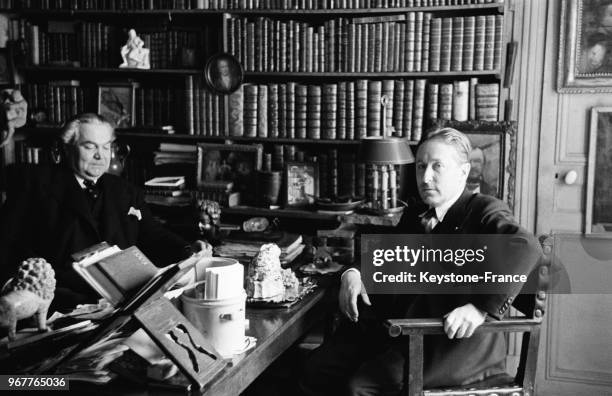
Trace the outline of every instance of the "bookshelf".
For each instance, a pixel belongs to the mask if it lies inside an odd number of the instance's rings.
[[[462,0],[359,0],[163,1],[13,2],[10,31],[26,48],[26,60],[19,68],[25,79],[24,90],[31,107],[52,113],[57,125],[74,109],[97,109],[97,83],[109,80],[133,81],[138,84],[135,95],[135,125],[117,130],[118,139],[143,148],[133,151],[138,167],[151,161],[151,153],[141,155],[161,142],[192,145],[200,142],[245,144],[260,143],[271,157],[276,171],[287,160],[324,161],[321,193],[329,196],[366,194],[368,186],[366,168],[357,162],[356,149],[362,136],[381,136],[380,96],[386,94],[392,102],[384,123],[395,127],[394,135],[416,144],[436,118],[504,119],[506,59],[506,46],[511,36],[505,22],[512,11],[508,1]],[[200,66],[208,56],[220,51],[231,53],[241,61],[245,70],[244,83],[238,92],[223,98],[207,91]],[[133,27],[146,39],[153,63],[165,66],[148,70],[119,69],[119,47],[124,44],[127,30]],[[179,61],[180,46],[173,39],[182,35],[200,43],[197,65],[185,65]],[[233,214],[274,215],[266,209],[243,206],[229,209]],[[136,175],[129,175],[137,184],[156,174],[152,166]],[[92,42],[75,41],[69,49],[63,45],[81,32],[89,32]],[[50,88],[54,81],[79,81],[65,88]],[[282,215],[302,219],[302,211],[284,210]],[[28,136],[42,129],[32,124],[21,133]],[[162,133],[160,126],[173,124],[174,134]],[[56,126],[46,127],[44,134],[52,134]],[[64,111],[47,110],[62,105]],[[100,38],[100,32],[108,32],[107,38]],[[158,38],[172,37],[167,43]],[[139,7],[120,7],[129,3]],[[51,46],[62,53],[53,54]]]

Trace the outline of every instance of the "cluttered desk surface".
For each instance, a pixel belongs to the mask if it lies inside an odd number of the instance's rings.
[[[330,288],[318,287],[292,306],[275,308],[247,307],[246,316],[249,322],[249,326],[246,332],[247,336],[256,338],[256,345],[241,354],[233,356],[218,375],[203,388],[200,394],[220,396],[227,395],[237,395],[244,391],[260,374],[301,337],[306,333],[329,312],[329,305],[326,296]],[[164,394],[185,394],[188,389],[173,385],[151,386],[139,385],[120,379],[102,387],[86,383],[70,383],[70,390],[80,394],[84,392],[91,394],[115,394],[119,392],[123,394],[153,395]]]
[[[273,309],[247,308],[247,318],[250,324],[246,334],[257,339],[257,346],[234,358],[231,366],[227,366],[217,379],[212,382],[208,388],[203,391],[205,395],[236,395],[243,391],[268,366],[325,315],[328,306],[324,303],[325,288],[319,288],[303,298],[303,300],[288,308]]]

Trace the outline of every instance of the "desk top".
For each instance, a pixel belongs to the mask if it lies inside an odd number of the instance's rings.
[[[312,327],[326,313],[326,305],[322,302],[325,292],[325,288],[318,288],[306,296],[303,300],[288,308],[270,309],[248,308],[246,314],[250,324],[246,334],[257,338],[257,346],[232,359],[232,364],[227,366],[218,377],[210,383],[204,391],[204,395],[238,395],[266,369],[269,365]]]

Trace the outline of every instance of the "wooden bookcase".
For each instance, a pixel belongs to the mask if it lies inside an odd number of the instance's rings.
[[[506,47],[512,34],[507,28],[508,15],[511,11],[510,0],[486,3],[482,0],[389,0],[372,1],[366,0],[272,1],[240,1],[236,0],[202,1],[171,2],[151,1],[133,2],[153,5],[162,4],[194,5],[201,4],[215,6],[230,6],[213,9],[114,9],[71,9],[77,2],[65,2],[66,9],[27,9],[27,2],[19,5],[17,9],[6,10],[11,19],[20,20],[10,27],[16,36],[10,37],[20,39],[25,52],[25,60],[18,66],[20,74],[24,77],[25,85],[21,87],[30,105],[30,111],[41,111],[48,115],[54,111],[60,115],[56,109],[41,108],[40,104],[46,102],[41,98],[27,97],[28,93],[34,92],[26,85],[34,83],[48,86],[50,81],[78,81],[78,87],[86,91],[74,104],[82,106],[83,110],[95,111],[97,104],[97,94],[96,87],[99,82],[111,80],[133,81],[139,83],[141,87],[171,87],[176,90],[178,96],[185,92],[188,79],[192,81],[195,87],[191,94],[199,97],[199,91],[205,89],[202,79],[203,61],[215,52],[231,52],[239,59],[245,60],[247,55],[243,50],[248,52],[257,51],[260,46],[271,45],[274,50],[267,50],[266,54],[276,55],[282,52],[283,46],[280,41],[273,39],[282,37],[282,28],[277,34],[275,28],[298,25],[306,27],[306,38],[302,37],[295,43],[311,43],[303,40],[312,40],[313,45],[308,44],[308,48],[313,50],[316,43],[328,56],[330,49],[326,47],[329,43],[328,36],[333,32],[324,29],[333,21],[338,25],[336,39],[345,40],[331,49],[334,55],[344,56],[343,63],[330,64],[328,59],[319,62],[319,67],[302,67],[299,60],[293,62],[298,68],[278,67],[282,61],[288,62],[283,58],[268,64],[277,67],[255,68],[245,65],[245,77],[243,87],[252,86],[278,87],[289,84],[324,87],[335,86],[334,93],[342,87],[356,87],[358,81],[366,81],[365,85],[374,86],[371,82],[379,82],[384,86],[384,81],[393,81],[393,87],[400,85],[404,87],[403,96],[407,97],[408,80],[416,85],[418,80],[422,90],[420,108],[422,120],[421,132],[412,136],[404,134],[405,130],[399,129],[397,135],[411,140],[411,145],[416,145],[420,136],[431,123],[429,118],[440,118],[441,96],[442,88],[447,89],[460,81],[472,81],[472,86],[476,78],[480,84],[497,84],[498,92],[495,98],[498,119],[504,120],[504,106],[507,95],[504,78],[506,67]],[[351,139],[339,139],[324,135],[322,126],[320,138],[311,137],[309,130],[305,136],[289,136],[280,129],[278,136],[273,136],[266,131],[263,135],[259,129],[255,136],[240,136],[228,136],[232,121],[229,97],[214,97],[212,93],[204,100],[217,100],[217,104],[222,110],[216,121],[218,134],[214,136],[204,122],[204,115],[191,117],[194,123],[200,122],[200,127],[196,125],[186,126],[190,119],[180,107],[189,99],[182,98],[180,104],[171,109],[164,109],[166,114],[177,121],[174,125],[175,133],[171,135],[160,133],[160,125],[137,125],[133,127],[118,129],[117,133],[121,141],[129,143],[133,150],[130,156],[132,164],[126,168],[129,177],[136,183],[141,183],[147,178],[153,176],[150,152],[161,142],[191,144],[202,142],[221,142],[242,144],[255,143],[263,144],[265,152],[272,153],[274,145],[294,146],[296,151],[303,151],[307,160],[317,155],[317,160],[321,161],[321,155],[336,150],[337,155],[351,155],[357,163],[356,155],[360,136],[356,128]],[[173,58],[170,63],[176,64],[175,68],[142,70],[113,68],[114,57],[119,60],[119,46],[125,43],[125,31],[133,26],[139,34],[152,34],[157,31],[183,30],[190,32],[204,32],[205,49],[199,48],[199,63],[188,67],[178,65]],[[493,48],[482,48],[483,53],[493,56],[491,50],[497,55],[494,66],[484,70],[475,70],[471,65],[464,70],[463,61],[459,62],[459,68],[432,71],[430,51],[432,42],[429,34],[429,51],[423,48],[423,37],[432,31],[433,21],[439,19],[439,26],[459,18],[462,24],[476,21],[485,19],[487,15],[492,21],[497,17],[496,24],[502,23],[495,43],[496,31],[488,32],[487,40],[480,41]],[[100,67],[78,67],[54,64],[42,64],[42,53],[36,57],[38,65],[33,62],[32,50],[37,48],[41,51],[41,42],[33,43],[31,26],[36,24],[39,36],[42,32],[49,33],[53,30],[59,33],[72,30],[78,36],[81,22],[90,26],[100,23],[113,31],[113,41],[109,38],[101,38],[106,47],[98,56],[105,56],[109,59],[96,60]],[[266,209],[245,207],[229,209],[237,215],[258,215],[273,216],[280,213],[299,222],[301,218],[308,218],[308,212],[292,210],[283,210],[271,211]],[[421,44],[415,43],[415,48],[421,47],[420,67],[407,68],[406,56],[410,51],[406,38],[413,20],[415,40],[421,35]],[[24,142],[36,141],[33,136],[50,136],[57,127],[52,125],[41,126],[30,123],[21,133],[28,138]],[[254,44],[250,43],[251,36],[237,28],[238,25],[249,26],[251,33],[255,32],[250,24],[265,20],[264,27],[270,29],[268,39],[253,36]],[[296,7],[292,9],[263,9],[264,4],[317,5],[317,9],[308,9]],[[355,46],[366,47],[366,41],[363,37],[365,31],[374,32],[378,36],[367,45],[369,52],[363,50],[358,54]],[[379,48],[382,44],[385,49],[384,54],[390,62],[384,70],[377,64],[380,53]],[[347,118],[352,114],[359,115],[357,105],[347,115],[346,108],[351,102],[346,99],[343,125],[351,127]],[[312,213],[311,219],[335,221],[335,216],[323,214]],[[326,114],[337,113],[332,117],[336,123],[335,130],[338,131],[339,107],[325,110]],[[316,53],[311,56],[298,51],[298,55],[312,63],[317,62]],[[89,5],[107,4],[133,3],[114,1],[92,1]],[[145,119],[144,114],[137,113],[144,108],[136,103],[135,119]],[[429,87],[438,83],[438,97],[434,100]],[[342,8],[333,6],[367,5],[371,3],[382,7],[364,7]],[[453,67],[453,51],[452,43],[446,61]],[[388,124],[392,124],[400,118],[388,113]],[[342,175],[336,175],[336,187],[347,179]],[[70,111],[67,105],[58,121],[63,121]],[[380,41],[379,31],[388,32],[387,40]],[[440,44],[448,43],[448,36],[454,39],[452,30],[446,38],[442,37]],[[353,177],[366,177],[358,175],[358,165],[353,165]],[[468,111],[474,116],[475,105],[468,102]],[[374,71],[370,70],[370,55],[375,57]],[[461,40],[465,40],[465,29],[454,33],[461,36]],[[417,22],[429,20],[429,30]],[[73,49],[78,56],[79,51],[91,51],[86,47]],[[359,55],[366,56],[367,60],[360,62],[354,58]],[[366,134],[370,134],[371,120],[368,119]],[[464,56],[465,47],[458,47],[457,52]],[[377,98],[367,98],[368,106],[375,102]],[[476,30],[473,35],[485,35],[483,25],[479,34]],[[256,9],[245,9],[249,5],[263,7]],[[430,60],[425,68],[424,53]],[[324,33],[324,36],[308,36],[313,33]],[[411,103],[410,107],[413,117],[415,103]],[[144,103],[145,99],[136,96],[136,101],[140,100]],[[469,93],[474,97],[474,86]],[[451,116],[455,110],[451,105],[450,110]],[[433,107],[438,107],[438,113],[433,112]],[[448,95],[445,104],[448,112]],[[402,110],[406,111],[406,106],[402,104]],[[295,120],[296,112],[290,116]],[[343,157],[336,161],[341,161],[349,157]],[[328,183],[324,175],[322,182]],[[88,2],[78,3],[81,7]],[[318,103],[323,106],[324,98]],[[354,191],[356,186],[347,188]],[[151,50],[154,57],[155,46]],[[416,51],[412,59],[416,61]],[[365,65],[361,70],[357,65]],[[318,113],[322,120],[324,114]],[[457,4],[462,2],[475,4]],[[349,55],[353,57],[352,61],[348,59]],[[164,119],[164,125],[170,120]],[[329,187],[321,191],[330,191]],[[335,189],[335,195],[341,193]],[[285,46],[290,44],[285,39]],[[156,92],[150,95],[161,95]],[[469,94],[463,91],[460,95]],[[489,97],[489,108],[492,101]],[[193,108],[193,103],[187,107]],[[408,122],[414,122],[411,117]],[[352,98],[357,101],[356,95]],[[48,21],[60,21],[56,23]],[[419,34],[417,28],[421,29]]]

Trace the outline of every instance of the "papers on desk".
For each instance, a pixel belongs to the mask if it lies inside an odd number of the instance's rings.
[[[211,267],[205,268],[205,275],[204,286],[205,284],[204,297],[207,300],[221,300],[235,297],[243,293],[244,270],[244,266],[237,262],[229,265]]]

